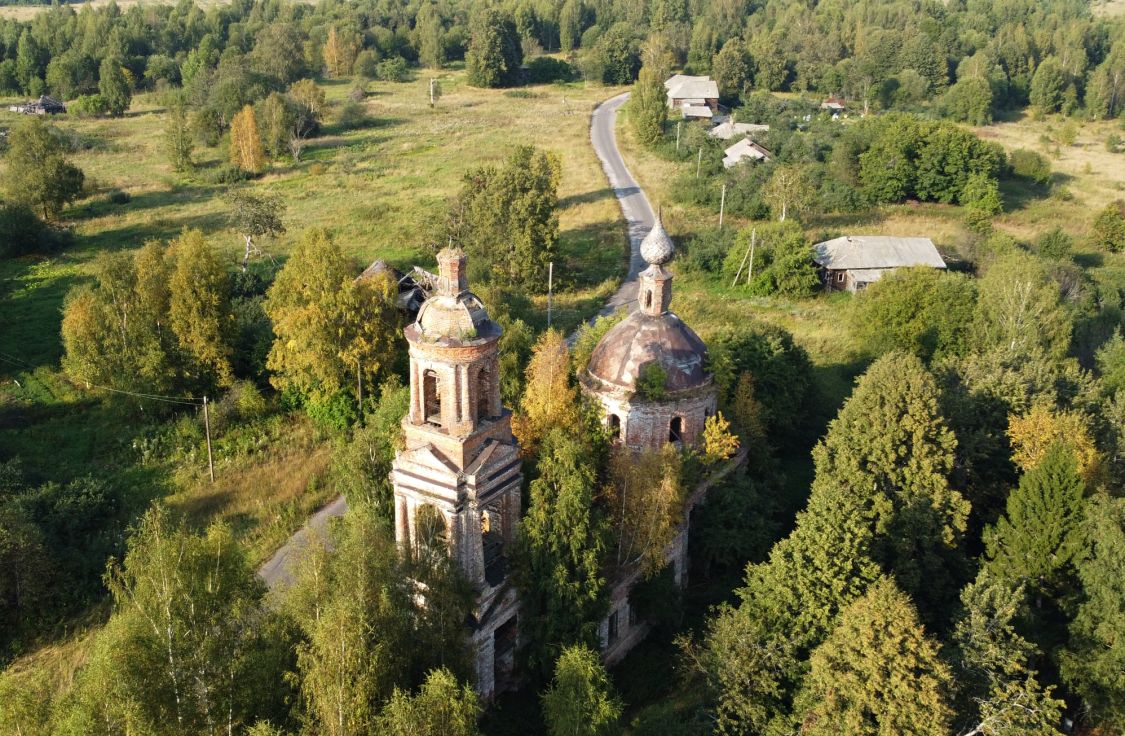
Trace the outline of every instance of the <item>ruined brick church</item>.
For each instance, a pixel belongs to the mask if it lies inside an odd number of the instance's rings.
[[[406,551],[438,540],[447,545],[477,593],[470,630],[478,692],[487,699],[511,686],[516,648],[519,642],[519,596],[508,579],[506,552],[514,540],[521,513],[521,474],[519,448],[511,430],[511,412],[500,402],[499,345],[501,330],[468,287],[465,255],[447,248],[438,255],[439,272],[432,292],[405,333],[409,346],[411,402],[403,423],[405,445],[393,464],[396,541]],[[691,446],[700,439],[706,418],[715,411],[715,391],[706,364],[706,349],[699,337],[670,310],[672,274],[664,268],[674,253],[673,243],[659,221],[643,242],[641,253],[650,266],[639,277],[639,308],[609,331],[599,343],[581,380],[583,392],[604,408],[605,421],[619,443],[632,450],[658,448],[668,441]],[[633,614],[627,597],[638,576],[635,572],[611,581],[611,608],[600,629],[606,662],[617,661],[648,632],[645,624]],[[685,581],[688,505],[684,521],[667,554],[678,583]],[[640,396],[636,382],[648,365],[660,365],[666,389],[655,399]]]

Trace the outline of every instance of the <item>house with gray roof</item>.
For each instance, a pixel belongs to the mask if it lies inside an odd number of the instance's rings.
[[[667,91],[667,99],[669,108],[680,109],[685,117],[710,119],[718,110],[719,93],[717,83],[708,76],[696,76],[677,74],[666,80],[664,84]],[[703,114],[702,108],[707,108],[707,115]]]
[[[844,236],[815,244],[814,249],[814,260],[819,268],[824,286],[830,290],[845,290],[856,292],[881,279],[884,274],[901,267],[920,266],[945,269],[946,264],[930,239],[923,237],[873,236]]]

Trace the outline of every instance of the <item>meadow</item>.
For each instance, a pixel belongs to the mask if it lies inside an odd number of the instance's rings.
[[[157,479],[151,496],[163,496],[199,524],[220,518],[236,525],[258,559],[263,559],[333,492],[324,480],[330,442],[303,419],[290,417],[232,429],[232,438],[216,437],[217,483],[208,482],[197,415],[180,418],[197,429],[181,431],[170,425],[165,405],[146,402],[130,407],[128,420],[113,406],[66,380],[59,371],[61,307],[68,289],[89,279],[92,260],[102,251],[135,249],[150,239],[169,240],[186,228],[199,228],[234,268],[242,255],[242,238],[228,227],[228,186],[208,183],[207,172],[227,159],[223,148],[196,149],[197,171],[187,176],[173,172],[163,151],[164,110],[142,96],[123,119],[76,120],[63,117],[53,121],[74,143],[73,161],[86,172],[89,193],[62,215],[73,234],[72,245],[53,255],[0,262],[0,457],[21,456],[25,472],[35,481],[62,480],[85,472],[127,478],[129,468],[164,463],[144,477]],[[435,72],[444,93],[432,109],[428,99],[429,72],[405,83],[369,83],[362,104],[370,120],[364,126],[346,130],[335,122],[339,107],[354,85],[353,79],[324,82],[330,105],[322,136],[311,141],[299,163],[276,163],[261,178],[240,186],[282,197],[287,233],[262,244],[268,258],[280,263],[306,228],[325,227],[355,261],[357,270],[378,257],[404,270],[433,267],[436,238],[467,169],[500,162],[518,144],[536,144],[561,156],[559,260],[555,264],[554,323],[567,328],[594,313],[618,282],[627,252],[621,215],[588,140],[589,113],[598,101],[618,92],[613,88],[555,85],[504,91],[468,89],[459,71]],[[535,302],[545,312],[545,297]]]

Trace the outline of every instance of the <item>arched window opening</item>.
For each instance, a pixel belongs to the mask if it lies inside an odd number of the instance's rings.
[[[677,443],[682,441],[682,437],[683,421],[681,417],[673,417],[670,422],[669,429],[669,442]]]
[[[646,291],[645,300],[645,308],[652,308],[652,291]]]
[[[616,441],[621,439],[621,420],[619,416],[615,414],[610,414],[608,418],[608,425],[610,432],[610,439]]]
[[[448,544],[448,529],[443,515],[437,508],[430,504],[424,504],[417,508],[415,516],[415,533],[416,547],[419,553],[427,552],[447,554]]]
[[[484,420],[492,417],[490,396],[491,392],[491,377],[488,368],[483,368],[478,372],[477,387],[477,414],[479,420]]]
[[[442,422],[440,388],[437,374],[431,370],[426,370],[423,376],[423,387],[424,417],[426,422],[440,426]]]

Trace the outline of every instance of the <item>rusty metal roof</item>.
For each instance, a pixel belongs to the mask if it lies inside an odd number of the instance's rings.
[[[593,351],[587,370],[591,376],[607,384],[634,391],[638,376],[647,365],[656,362],[665,370],[667,377],[665,389],[673,392],[693,389],[710,383],[711,377],[705,368],[706,346],[696,333],[674,314],[669,311],[659,315],[648,315],[641,311],[635,311],[606,334]]]

